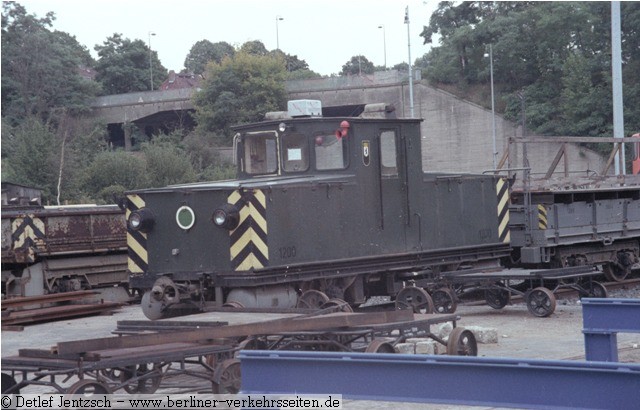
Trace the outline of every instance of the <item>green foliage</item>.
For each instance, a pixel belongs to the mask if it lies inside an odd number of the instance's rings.
[[[11,147],[4,165],[8,166],[7,172],[3,172],[3,179],[22,185],[35,187],[43,190],[43,201],[52,202],[55,197],[56,189],[56,178],[58,174],[58,156],[60,147],[54,133],[36,117],[25,118],[21,125],[11,129],[2,129],[2,138],[5,146],[7,141],[11,141]]]
[[[286,92],[284,87],[285,69],[281,59],[267,55],[262,56],[239,51],[233,58],[225,59],[219,64],[210,63],[207,68],[201,91],[195,95],[194,102],[196,109],[196,118],[198,125],[198,132],[229,136],[222,142],[231,143],[229,127],[234,124],[248,122],[255,122],[261,120],[266,112],[280,109],[286,103]]]
[[[239,51],[248,54],[259,56],[266,56],[269,52],[261,41],[256,40],[246,42],[241,46]]]
[[[117,94],[141,91],[151,90],[151,75],[153,75],[153,90],[157,88],[167,77],[167,69],[161,64],[155,51],[150,51],[148,45],[142,40],[131,40],[123,38],[121,34],[116,33],[107,39],[102,45],[96,45],[95,49],[98,53],[99,59],[96,65],[97,76],[96,80],[101,84],[105,94]],[[150,59],[152,67],[150,71]]]
[[[196,181],[196,174],[186,153],[170,140],[165,140],[159,139],[153,143],[144,144],[142,151],[146,160],[146,173],[148,186],[155,187],[161,187],[179,183],[192,182]]]
[[[117,151],[106,151],[97,155],[86,171],[84,183],[85,190],[90,197],[102,199],[104,201],[111,202],[109,197],[105,198],[105,193],[110,193],[120,189],[120,187],[131,189],[141,188],[147,186],[146,165],[145,158],[119,150]]]
[[[341,75],[351,75],[370,74],[374,73],[375,69],[375,65],[365,57],[361,55],[354,56],[346,63],[342,67]]]
[[[233,57],[235,50],[231,45],[226,42],[221,42],[213,43],[207,40],[201,40],[194,44],[190,50],[185,60],[184,65],[187,71],[196,74],[202,74],[205,70],[208,62],[213,61],[219,64],[226,57]]]
[[[2,27],[2,75],[2,117],[8,119],[13,126],[32,116],[37,116],[46,122],[53,110],[63,108],[71,112],[78,113],[86,111],[89,103],[100,89],[96,84],[81,77],[77,71],[80,64],[91,65],[93,61],[87,50],[78,44],[75,38],[65,33],[53,32],[49,29],[56,16],[50,12],[43,18],[38,18],[32,14],[28,14],[24,7],[14,2],[3,2]]]
[[[432,41],[436,33],[440,36],[440,46],[432,48],[427,57],[426,79],[437,84],[455,84],[462,96],[469,89],[484,84],[489,88],[490,75],[488,53],[489,43],[493,48],[494,78],[498,108],[504,104],[506,117],[519,122],[522,117],[522,102],[519,96],[524,96],[527,128],[530,133],[563,135],[610,136],[612,127],[610,44],[611,39],[610,2],[442,2],[421,34],[426,44]],[[637,74],[640,64],[640,3],[622,2],[623,69],[626,135],[640,128],[640,78]]]

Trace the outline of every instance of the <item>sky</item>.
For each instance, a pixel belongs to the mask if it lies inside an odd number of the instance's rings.
[[[410,42],[412,62],[424,55],[430,48],[419,35],[437,7],[438,1],[407,0],[403,1],[385,0],[178,0],[17,0],[30,13],[43,18],[48,11],[54,11],[56,18],[52,28],[74,35],[79,43],[87,47],[96,59],[94,46],[102,43],[116,32],[131,40],[140,39],[150,44],[165,68],[178,72],[183,68],[185,58],[195,43],[205,39],[212,42],[225,41],[234,46],[241,46],[245,41],[260,40],[269,51],[278,48],[307,62],[310,69],[323,75],[337,74],[353,56],[363,55],[376,65],[384,65],[391,66],[408,60]],[[405,9],[408,5],[410,25],[404,24]]]

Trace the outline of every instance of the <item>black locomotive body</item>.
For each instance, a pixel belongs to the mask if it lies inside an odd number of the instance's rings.
[[[494,264],[510,253],[506,226],[508,194],[503,180],[493,176],[426,173],[422,171],[420,119],[395,119],[389,106],[368,106],[360,117],[321,117],[309,101],[293,102],[294,109],[302,106],[303,117],[288,116],[235,128],[234,143],[239,179],[219,182],[188,184],[129,192],[127,208],[130,287],[147,290],[141,305],[149,318],[167,317],[172,309],[188,306],[202,308],[206,302],[248,307],[285,307],[313,305],[334,297],[356,305],[375,295],[397,295],[405,285],[427,279],[440,272]]]

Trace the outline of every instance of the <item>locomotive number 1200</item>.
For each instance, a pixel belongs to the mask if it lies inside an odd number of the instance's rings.
[[[288,246],[286,247],[280,247],[279,250],[280,258],[283,259],[295,258],[296,256],[296,247],[294,246]]]

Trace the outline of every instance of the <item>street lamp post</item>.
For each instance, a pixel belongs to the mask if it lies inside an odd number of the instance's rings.
[[[156,33],[152,32],[148,32],[148,36],[149,54],[149,61],[150,81],[150,89],[152,92],[154,88],[153,85],[153,80],[152,59],[151,38],[151,36],[156,36]]]
[[[489,46],[489,54],[488,56],[490,60],[490,72],[491,94],[491,98],[492,120],[492,133],[493,153],[492,157],[493,159],[493,169],[497,169],[497,157],[496,132],[495,106],[494,89],[494,79],[493,75],[494,73],[493,66],[492,47],[492,43]],[[487,56],[485,53],[485,57]]]
[[[284,18],[280,16],[276,16],[275,23],[276,21],[276,32],[277,46],[278,51],[279,49],[279,36],[278,21],[280,21],[284,20]]]
[[[412,68],[411,51],[410,34],[410,30],[409,9],[406,5],[404,23],[407,24],[407,31],[408,41],[407,39],[408,47],[408,56],[409,78],[409,88],[410,110],[410,118],[414,118],[414,109],[413,86],[413,75]]]
[[[384,59],[384,65],[385,71],[387,66],[386,43],[386,33],[385,26],[383,25],[379,25],[378,28],[381,28],[383,31],[383,41]]]

